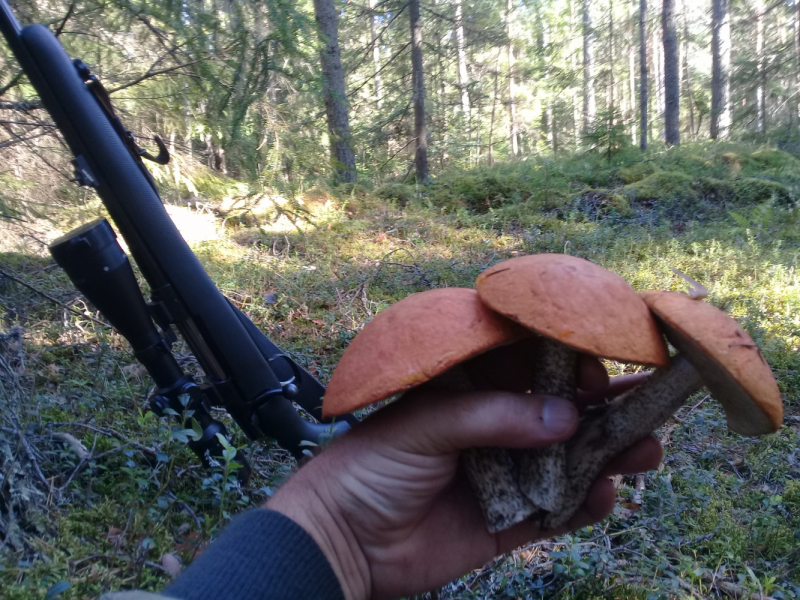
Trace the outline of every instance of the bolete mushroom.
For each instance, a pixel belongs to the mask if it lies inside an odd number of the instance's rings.
[[[560,508],[547,514],[543,520],[545,528],[558,527],[567,521],[583,502],[591,485],[609,459],[659,427],[695,392],[704,386],[722,403],[730,429],[743,435],[752,436],[775,432],[781,425],[783,412],[781,396],[771,370],[753,340],[735,320],[716,307],[682,293],[668,292],[646,292],[641,295],[657,318],[671,344],[678,350],[669,367],[658,369],[647,381],[584,418],[577,432],[567,443],[567,475],[570,487]]]
[[[351,342],[335,369],[323,400],[323,416],[330,416],[349,412],[408,390],[425,383],[438,383],[438,387],[455,391],[467,391],[473,389],[467,372],[462,366],[465,361],[492,349],[530,337],[529,331],[484,307],[474,289],[444,288],[431,290],[406,297],[375,316]],[[538,510],[518,488],[516,466],[506,450],[495,448],[474,448],[463,453],[462,458],[471,484],[483,510],[489,530],[500,530],[524,519]]]
[[[535,361],[532,392],[559,396],[573,401],[577,391],[577,352],[631,363],[666,367],[668,363],[667,348],[646,304],[623,278],[591,262],[574,256],[554,254],[539,254],[520,257],[501,262],[481,273],[476,284],[480,298],[487,306],[540,335]],[[545,448],[528,450],[521,452],[520,486],[531,501],[546,512],[559,511],[568,484],[564,443]]]

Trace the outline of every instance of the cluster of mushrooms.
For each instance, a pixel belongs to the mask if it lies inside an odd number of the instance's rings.
[[[777,431],[782,421],[782,401],[774,376],[753,340],[736,321],[712,305],[683,293],[660,291],[638,293],[620,277],[591,262],[568,255],[542,254],[514,258],[497,264],[478,276],[476,290],[463,288],[437,289],[411,295],[376,315],[352,341],[333,374],[323,402],[323,413],[328,416],[349,412],[425,384],[455,391],[473,390],[468,361],[475,356],[527,338],[535,340],[536,354],[531,357],[532,393],[555,395],[573,400],[577,393],[578,353],[656,368],[654,373],[634,389],[583,415],[577,431],[566,443],[522,451],[497,448],[475,448],[462,453],[463,463],[492,533],[533,517],[547,530],[563,525],[580,507],[607,461],[664,424],[687,398],[704,386],[723,406],[730,430],[752,437]],[[663,336],[678,351],[671,358]]]

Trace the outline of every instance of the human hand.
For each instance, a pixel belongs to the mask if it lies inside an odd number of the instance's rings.
[[[421,592],[441,585],[503,553],[531,541],[573,530],[601,520],[613,510],[615,494],[613,486],[605,477],[597,481],[582,508],[562,530],[543,533],[535,522],[525,522],[494,534],[488,534],[481,511],[458,464],[459,451],[470,447],[493,446],[520,448],[543,446],[566,440],[577,428],[578,409],[565,400],[519,393],[526,389],[523,344],[494,355],[488,354],[471,364],[472,377],[478,387],[495,389],[464,394],[446,394],[420,390],[375,413],[298,472],[266,505],[296,521],[313,537],[330,562],[348,599],[389,598]],[[616,378],[609,384],[604,368],[594,359],[582,359],[579,379],[582,391],[578,404],[582,406],[604,396],[615,396],[636,383],[638,378]],[[603,475],[638,472],[656,467],[663,455],[659,442],[652,436],[641,441],[612,461]]]

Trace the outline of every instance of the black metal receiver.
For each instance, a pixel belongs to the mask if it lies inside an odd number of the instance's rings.
[[[262,332],[217,289],[167,214],[142,157],[165,165],[169,160],[167,149],[157,136],[158,154],[155,158],[137,146],[132,135],[116,115],[107,91],[80,59],[71,60],[52,31],[41,25],[20,26],[5,0],[0,0],[0,30],[73,152],[76,183],[96,189],[151,289],[150,303],[145,302],[127,258],[108,222],[101,220],[84,225],[51,243],[50,252],[64,270],[76,286],[132,345],[136,357],[146,368],[157,386],[150,405],[160,416],[168,407],[180,415],[190,409],[204,433],[189,445],[202,458],[223,455],[218,434],[226,434],[223,425],[211,417],[210,406],[223,406],[251,440],[270,436],[299,458],[305,441],[316,442],[323,436],[341,434],[357,421],[351,414],[335,423],[324,423],[320,412],[324,387],[269,340]],[[182,370],[169,349],[176,338],[173,326],[178,330],[206,374],[200,385]],[[320,422],[311,423],[299,415],[291,402],[296,403]],[[239,475],[250,475],[248,466]]]

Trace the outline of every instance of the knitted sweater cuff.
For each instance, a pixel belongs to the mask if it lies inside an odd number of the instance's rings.
[[[220,537],[162,593],[177,600],[345,600],[340,584],[329,563],[313,539],[297,524],[280,513],[265,509],[253,509],[234,519]]]

